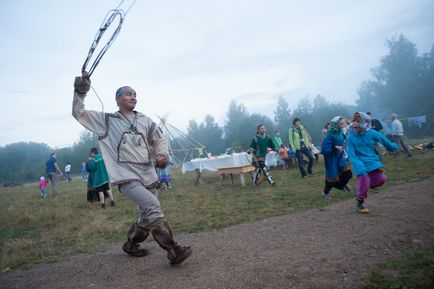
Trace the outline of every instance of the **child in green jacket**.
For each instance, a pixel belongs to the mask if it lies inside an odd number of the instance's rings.
[[[266,134],[266,129],[264,124],[257,125],[257,133],[255,138],[253,138],[251,143],[247,152],[249,153],[253,153],[253,166],[255,166],[255,170],[252,174],[252,181],[253,185],[257,185],[259,175],[261,170],[271,185],[274,185],[275,183],[269,173],[269,170],[265,163],[266,156],[268,147],[276,151],[277,150],[271,137]]]

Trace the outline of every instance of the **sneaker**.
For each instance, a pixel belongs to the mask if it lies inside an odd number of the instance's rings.
[[[349,191],[347,192],[352,192],[352,187],[351,186],[347,184],[346,186],[345,184],[344,190]]]
[[[104,209],[106,209],[106,204],[101,204],[101,208]]]
[[[312,173],[307,173],[307,175],[305,176],[309,177],[313,177],[315,175]]]
[[[115,205],[116,207],[116,204],[114,200],[112,200],[110,204],[110,206],[114,207]]]
[[[369,212],[369,210],[363,206],[363,203],[358,203],[356,206],[356,212],[363,214],[365,214]]]
[[[330,193],[328,193],[322,192],[322,195],[325,200],[330,200],[331,198],[331,197]]]

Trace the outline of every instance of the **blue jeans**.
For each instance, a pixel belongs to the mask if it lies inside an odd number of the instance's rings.
[[[313,158],[312,151],[305,148],[304,149],[296,150],[295,154],[300,172],[302,177],[306,176],[308,174],[312,174],[313,160]],[[305,168],[304,170],[303,154],[308,158],[308,162],[307,173],[306,172]]]
[[[40,190],[41,194],[41,198],[46,198],[48,194],[47,188],[41,188]]]

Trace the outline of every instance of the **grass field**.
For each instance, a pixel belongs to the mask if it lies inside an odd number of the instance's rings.
[[[17,268],[28,268],[37,264],[58,261],[75,254],[102,251],[125,239],[126,233],[131,223],[137,216],[137,210],[134,204],[115,190],[116,207],[109,207],[105,210],[99,209],[98,204],[90,205],[86,202],[86,183],[77,178],[70,184],[64,181],[59,184],[60,195],[54,198],[49,190],[49,197],[44,200],[40,199],[37,184],[28,184],[21,187],[0,189],[0,270],[4,271]],[[172,170],[174,181],[172,190],[160,191],[159,195],[164,212],[176,232],[194,232],[218,229],[236,224],[258,220],[268,217],[325,206],[330,203],[322,199],[321,194],[323,183],[323,167],[321,163],[315,163],[315,177],[301,180],[298,169],[278,170],[271,171],[277,186],[271,186],[266,183],[256,186],[240,187],[239,178],[234,177],[235,185],[220,186],[218,173],[203,172],[204,185],[193,186],[193,173],[182,174],[176,170]],[[417,181],[434,175],[433,153],[424,153],[411,158],[398,157],[384,160],[389,181],[386,187],[402,183]],[[332,202],[353,198],[354,194],[348,192],[333,190]],[[355,178],[350,183],[355,189]],[[250,184],[250,179],[246,177],[247,183]]]
[[[362,287],[364,289],[416,289],[420,288],[427,289],[434,288],[434,243],[431,247],[425,250],[417,250],[409,252],[407,254],[404,258],[377,265],[373,268],[369,278]]]

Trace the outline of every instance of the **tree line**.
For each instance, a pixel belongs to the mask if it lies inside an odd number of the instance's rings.
[[[380,59],[380,65],[372,69],[370,79],[363,81],[358,90],[358,98],[355,105],[328,102],[321,94],[311,99],[305,96],[292,111],[286,100],[281,95],[278,99],[273,121],[267,116],[256,113],[249,114],[245,106],[234,101],[230,103],[229,108],[224,125],[219,126],[212,115],[207,115],[202,123],[191,120],[188,129],[188,135],[206,146],[212,153],[220,153],[229,148],[245,151],[256,131],[256,126],[261,123],[266,125],[268,134],[272,135],[275,130],[280,130],[284,144],[288,142],[288,131],[294,117],[300,118],[303,124],[309,131],[315,144],[319,144],[321,140],[321,131],[325,123],[337,115],[350,116],[356,111],[370,111],[379,119],[384,120],[392,113],[397,113],[402,118],[413,116],[427,115],[427,123],[433,123],[434,103],[434,44],[430,52],[419,55],[415,44],[402,35],[386,41],[389,53]],[[425,134],[434,135],[434,124],[431,130],[424,130]],[[407,134],[411,136],[416,136],[416,130],[410,129]]]
[[[59,149],[54,149],[43,143],[29,142],[22,142],[10,144],[0,148],[0,185],[7,186],[19,185],[24,182],[38,181],[40,176],[45,176],[45,162],[54,150],[57,155],[57,163],[62,171],[68,162],[71,163],[71,173],[76,174],[81,173],[81,168],[82,162],[88,160],[90,148],[98,146],[97,141],[97,136],[90,132],[84,130],[79,139],[73,146]]]
[[[231,149],[237,151],[247,149],[250,142],[256,131],[256,126],[261,123],[265,124],[269,134],[274,134],[275,129],[281,131],[282,139],[287,143],[287,133],[294,117],[299,117],[312,136],[314,144],[318,144],[321,140],[321,130],[325,123],[337,115],[349,116],[356,111],[371,111],[380,119],[395,112],[401,117],[424,115],[430,115],[431,121],[434,110],[434,44],[429,52],[420,55],[417,50],[416,45],[402,35],[385,41],[388,48],[388,54],[382,57],[378,66],[372,69],[370,78],[362,82],[358,90],[358,98],[355,105],[328,102],[324,96],[318,95],[313,98],[304,97],[294,108],[290,108],[286,99],[280,96],[277,101],[273,119],[260,113],[249,113],[243,103],[238,103],[234,100],[229,105],[225,123],[220,126],[212,115],[206,115],[203,121],[199,122],[191,120],[187,128],[188,136],[207,146],[207,151],[216,154],[220,154]],[[53,149],[42,143],[27,143],[21,142],[0,147],[0,184],[5,184],[34,181],[44,174],[46,160]],[[69,161],[72,166],[72,173],[80,173],[82,161],[86,160],[91,147],[97,146],[97,137],[89,132],[83,132],[77,142],[70,147],[57,149],[58,163],[62,169]]]

